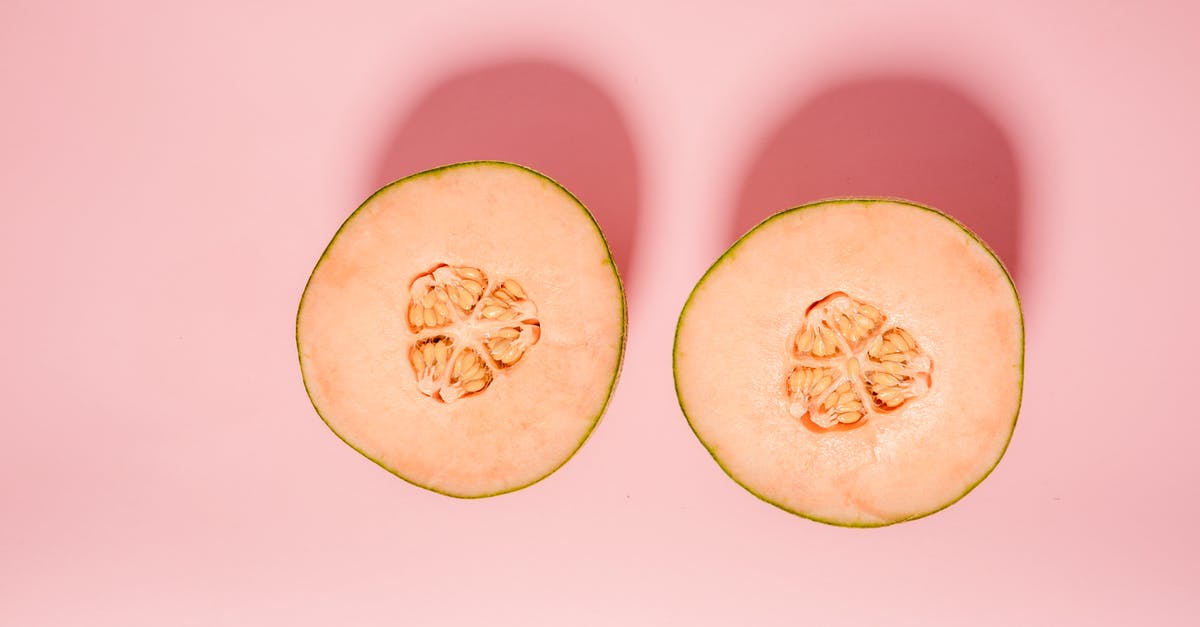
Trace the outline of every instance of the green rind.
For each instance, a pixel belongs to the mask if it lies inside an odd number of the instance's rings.
[[[553,474],[574,457],[586,442],[601,420],[610,402],[622,370],[627,334],[627,305],[623,284],[610,247],[593,215],[575,195],[549,176],[525,166],[508,162],[492,160],[477,160],[449,164],[419,172],[396,180],[384,186],[372,194],[351,213],[338,229],[322,253],[307,280],[297,309],[296,328],[296,341],[298,358],[306,394],[315,411],[330,431],[348,446],[393,475],[417,487],[447,496],[466,500],[479,499],[510,493],[526,488],[543,480]],[[571,452],[558,465],[534,480],[500,491],[482,494],[456,494],[425,485],[411,479],[371,456],[350,442],[329,423],[313,398],[306,373],[299,335],[300,317],[309,286],[318,269],[344,229],[373,199],[394,186],[426,176],[456,168],[484,164],[511,167],[533,174],[554,185],[574,201],[591,222],[605,249],[609,265],[617,282],[621,312],[621,332],[616,366],[608,387],[605,399],[598,413],[593,417],[591,425]]]
[[[1023,385],[1025,346],[1025,333],[1023,311],[1015,284],[1009,272],[995,252],[976,234],[956,219],[936,209],[905,199],[881,197],[862,197],[819,200],[782,211],[767,218],[752,228],[727,249],[706,271],[694,286],[684,304],[677,322],[672,351],[672,364],[675,393],[681,410],[693,433],[724,473],[732,480],[755,497],[786,512],[817,522],[839,527],[860,528],[877,528],[926,517],[943,510],[958,502],[977,487],[994,471],[1006,453],[1016,428],[1023,396]],[[1003,272],[1011,288],[1018,310],[1021,332],[1021,350],[1019,366],[1018,402],[1003,449],[991,467],[976,481],[955,498],[940,506],[929,511],[879,523],[855,523],[824,519],[788,507],[763,496],[741,481],[723,464],[715,451],[699,434],[689,415],[679,388],[678,367],[679,333],[693,298],[710,274],[728,257],[754,233],[771,222],[786,215],[812,208],[835,204],[870,203],[888,202],[910,206],[933,213],[951,222],[975,240],[993,259]]]

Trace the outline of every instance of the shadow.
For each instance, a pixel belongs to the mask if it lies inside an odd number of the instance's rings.
[[[602,88],[579,73],[547,61],[517,60],[470,69],[450,76],[429,88],[402,118],[386,143],[370,182],[373,190],[403,176],[448,163],[475,160],[500,160],[521,164],[546,174],[571,191],[592,212],[604,233],[628,291],[635,277],[634,255],[641,199],[639,175],[633,141],[621,110]]]
[[[1021,188],[1014,150],[1002,126],[978,104],[951,86],[932,80],[900,76],[888,76],[853,80],[827,88],[792,111],[765,140],[749,168],[738,196],[727,245],[773,213],[818,199],[849,196],[896,196],[928,205],[954,216],[978,234],[1000,257],[1019,286],[1021,271]]]

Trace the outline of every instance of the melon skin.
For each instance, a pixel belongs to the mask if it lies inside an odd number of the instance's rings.
[[[673,369],[676,395],[682,411],[693,433],[728,477],[759,499],[794,515],[829,525],[858,528],[875,528],[926,517],[957,503],[988,477],[998,465],[1008,448],[1016,426],[1022,398],[1024,359],[1024,320],[1018,293],[1010,275],[997,255],[969,228],[940,211],[912,201],[890,198],[843,198],[819,201],[785,210],[766,219],[741,237],[713,263],[696,284],[684,305],[677,324],[673,352]],[[804,503],[804,498],[793,498],[795,494],[829,488],[810,478],[789,490],[778,490],[778,482],[764,481],[757,471],[770,464],[756,463],[730,463],[730,456],[746,457],[745,451],[772,452],[783,446],[779,431],[767,435],[771,442],[764,442],[761,434],[734,430],[736,437],[714,437],[711,431],[712,417],[698,420],[723,393],[718,387],[723,383],[722,377],[710,376],[708,389],[699,390],[688,382],[698,366],[688,365],[698,359],[688,351],[698,343],[689,334],[689,318],[712,276],[736,258],[753,255],[756,236],[782,227],[802,231],[794,221],[806,213],[838,210],[867,212],[880,207],[899,208],[935,217],[967,238],[986,260],[1004,297],[1011,299],[1010,362],[1012,380],[1009,410],[993,418],[993,429],[999,434],[991,437],[989,452],[973,460],[983,464],[965,472],[958,468],[960,485],[937,502],[918,507],[891,507],[882,512],[865,505],[863,511],[831,511]],[[761,317],[776,327],[790,324],[809,301],[801,299],[802,303],[780,304],[783,314]],[[896,484],[906,483],[914,492],[922,489],[922,474],[912,472],[910,477],[900,477]],[[798,462],[812,466],[829,462],[830,455]],[[863,427],[862,432],[882,426],[896,427],[885,423],[890,416]],[[930,474],[945,478],[945,470],[929,464]],[[841,495],[847,503],[859,499],[852,489]],[[772,382],[766,382],[753,392],[771,391]],[[808,425],[794,428],[796,432],[820,431]],[[841,273],[853,277],[854,270]],[[840,479],[856,474],[848,471]]]
[[[300,300],[296,322],[297,348],[304,387],[317,415],[334,434],[354,450],[392,474],[413,485],[442,495],[464,499],[479,499],[509,493],[533,485],[557,471],[578,452],[602,418],[621,375],[626,341],[627,307],[623,286],[612,253],[595,218],[571,192],[549,177],[526,166],[500,161],[471,161],[445,165],[398,179],[373,193],[343,222],[315,265]],[[446,481],[443,477],[428,478],[429,473],[411,472],[404,467],[403,449],[421,450],[426,445],[423,441],[372,441],[370,434],[345,423],[330,408],[323,385],[326,372],[321,372],[305,339],[311,340],[313,302],[323,268],[359,218],[386,196],[413,183],[457,177],[470,181],[472,171],[495,174],[560,195],[569,215],[553,215],[555,223],[571,223],[576,239],[582,230],[593,248],[595,272],[602,277],[607,293],[602,293],[604,320],[587,328],[591,335],[583,338],[582,348],[595,358],[602,376],[591,377],[583,394],[593,402],[585,415],[576,416],[568,438],[561,433],[537,434],[552,442],[555,452],[524,464],[526,459],[509,455],[508,466],[496,462],[464,481]],[[467,466],[489,456],[488,452],[450,447],[431,455],[426,452],[424,469],[434,468],[437,474],[453,475],[459,466]],[[492,448],[499,450],[514,445],[522,451],[537,453],[537,443],[506,440],[503,433],[491,439]],[[555,383],[550,377],[525,376],[518,386],[536,398],[544,389],[531,389],[530,380]],[[541,401],[526,401],[523,416],[536,418]],[[479,430],[482,423],[477,422],[447,434],[448,441],[462,435],[463,428]],[[542,357],[556,349],[534,346],[530,353]],[[497,193],[494,189],[475,200],[494,201]],[[479,410],[484,419],[503,412]],[[525,283],[526,290],[537,290],[537,281]],[[412,384],[408,380],[397,382],[398,391]],[[552,338],[568,335],[564,330],[551,331]],[[530,245],[524,253],[536,254],[540,247]],[[468,238],[480,236],[478,228],[467,233]],[[466,399],[457,405],[479,408]],[[537,431],[526,423],[524,430]],[[600,333],[591,327],[604,327]],[[403,320],[403,310],[396,313]],[[424,269],[418,266],[408,271]]]

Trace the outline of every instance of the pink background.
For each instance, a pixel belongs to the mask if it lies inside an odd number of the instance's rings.
[[[0,274],[4,437],[0,439],[0,625],[287,625],[1188,624],[1198,620],[1198,482],[1196,237],[1200,130],[1200,11],[1184,2],[691,2],[298,2],[80,3],[6,2],[0,5]],[[762,503],[726,478],[691,434],[675,402],[670,371],[671,332],[688,289],[722,248],[765,214],[824,195],[898,194],[942,206],[982,231],[1015,271],[1025,304],[1028,348],[1024,410],[1008,455],[990,479],[954,507],[927,519],[878,530],[839,529],[805,521]],[[555,475],[527,490],[484,501],[456,501],[405,485],[340,443],[317,418],[303,392],[293,344],[294,310],[311,266],[341,220],[379,183],[427,166],[465,158],[517,159],[557,177],[592,206],[609,233],[630,286],[630,339],[624,373],[607,417],[581,452]]]

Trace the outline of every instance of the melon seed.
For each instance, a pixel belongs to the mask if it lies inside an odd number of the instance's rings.
[[[492,282],[481,268],[441,263],[414,278],[410,284],[410,297],[405,316],[408,329],[414,336],[409,355],[418,390],[436,401],[448,403],[483,392],[488,389],[499,372],[516,366],[540,338],[540,324],[537,318],[537,307],[517,281],[507,278]]]
[[[887,317],[882,310],[839,291],[832,293],[810,305],[792,343],[793,358],[798,362],[785,380],[790,414],[824,428],[863,423],[870,416],[896,411],[909,401],[924,395],[931,384],[932,360],[920,347],[909,331],[898,326],[886,327]],[[871,400],[868,405],[860,394]]]

